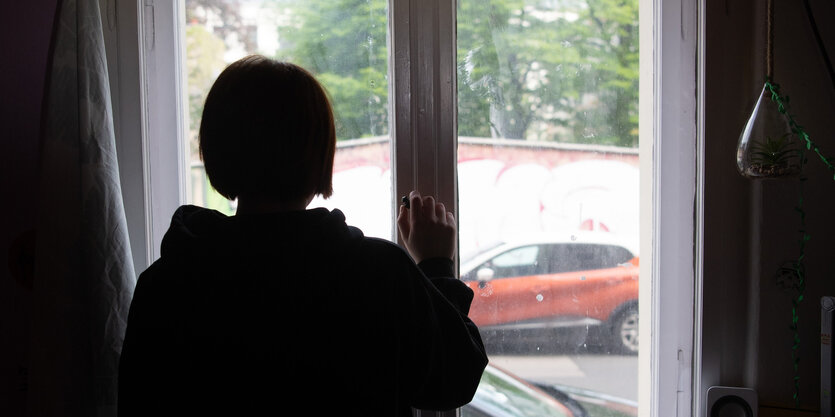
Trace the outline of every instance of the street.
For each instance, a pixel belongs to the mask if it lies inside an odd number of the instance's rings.
[[[519,333],[507,332],[491,333],[486,331],[482,334],[490,363],[529,381],[558,384],[587,389],[614,396],[631,401],[638,401],[638,356],[613,353],[600,340],[601,336],[593,329],[562,329],[556,332],[552,331]]]

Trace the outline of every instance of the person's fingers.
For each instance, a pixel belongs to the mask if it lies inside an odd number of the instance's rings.
[[[412,225],[417,221],[418,217],[421,212],[423,206],[422,201],[421,195],[415,190],[411,191],[409,196],[410,200],[409,219]]]
[[[431,196],[424,196],[422,203],[423,205],[421,214],[427,219],[433,221],[437,221],[436,212],[436,204],[434,198]]]
[[[434,257],[453,257],[455,252],[456,230],[454,215],[447,212],[444,204],[437,202],[433,196],[422,196],[414,189],[408,196],[410,208],[406,209],[405,205],[401,206],[397,218],[397,226],[406,249],[417,262]]]
[[[435,204],[435,218],[440,222],[444,224],[445,224],[447,220],[446,211],[444,204],[439,202]]]
[[[400,205],[399,214],[397,218],[397,224],[401,237],[404,241],[408,239],[410,233],[409,216],[409,211],[404,205]]]

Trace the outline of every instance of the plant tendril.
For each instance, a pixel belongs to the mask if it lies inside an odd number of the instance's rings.
[[[777,274],[791,276],[789,288],[795,291],[792,302],[790,330],[793,332],[792,359],[794,375],[792,379],[794,391],[793,396],[795,407],[799,407],[799,395],[800,379],[799,372],[800,362],[799,349],[800,345],[799,326],[799,307],[804,298],[806,284],[805,263],[805,250],[807,242],[812,238],[806,229],[806,214],[804,208],[804,184],[808,178],[803,173],[803,167],[808,163],[807,151],[813,151],[819,158],[831,171],[835,171],[835,167],[829,158],[823,155],[821,150],[787,110],[788,98],[780,95],[779,90],[779,85],[767,80],[766,84],[771,93],[772,100],[776,103],[779,112],[787,117],[791,131],[803,140],[802,146],[798,147],[798,153],[801,164],[801,173],[799,179],[799,199],[795,209],[799,217],[799,254],[796,260],[789,262],[789,266],[783,266]]]

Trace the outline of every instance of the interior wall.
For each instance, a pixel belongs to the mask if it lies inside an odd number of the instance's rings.
[[[756,228],[747,216],[751,210],[752,184],[737,174],[734,159],[737,139],[753,98],[763,81],[761,76],[752,76],[756,70],[754,64],[756,53],[751,47],[754,26],[751,10],[756,1],[744,0],[735,2],[719,1],[707,2],[706,15],[705,101],[704,210],[703,320],[705,324],[702,338],[704,362],[702,394],[708,386],[721,385],[745,386],[750,384],[745,378],[745,360],[750,357],[747,329],[750,317],[749,310],[757,297],[751,297],[747,279],[750,268],[749,237]],[[723,366],[726,362],[740,368],[729,375]]]
[[[3,214],[0,218],[0,415],[7,416],[23,415],[26,387],[26,375],[30,290],[11,276],[8,253],[13,241],[24,232],[34,228],[37,211],[38,155],[40,115],[51,31],[57,0],[0,1],[0,139],[0,198]]]
[[[735,150],[740,132],[764,83],[765,69],[765,2],[755,0],[707,1],[706,20],[706,83],[704,267],[704,355],[703,390],[712,385],[746,386],[757,390],[761,405],[772,408],[794,408],[794,376],[792,355],[793,333],[790,329],[793,293],[776,286],[776,270],[785,262],[799,257],[800,218],[795,209],[799,202],[800,180],[750,181],[736,174]],[[819,362],[820,296],[835,294],[835,265],[831,261],[835,240],[835,219],[829,214],[835,206],[835,182],[833,174],[812,154],[803,172],[808,179],[805,183],[803,204],[807,232],[812,236],[805,249],[807,285],[804,299],[800,304],[799,385],[800,409],[818,410],[820,405]],[[774,1],[774,80],[790,98],[790,111],[815,142],[831,155],[835,155],[835,141],[830,128],[835,112],[835,90],[817,47],[801,1]],[[811,0],[810,4],[829,53],[835,53],[835,30],[827,23],[835,14],[835,4],[824,0]]]

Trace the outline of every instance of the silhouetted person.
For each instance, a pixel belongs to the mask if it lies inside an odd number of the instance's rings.
[[[454,277],[455,219],[443,205],[412,191],[408,210],[402,206],[396,223],[409,253],[391,242],[363,236],[361,230],[347,225],[340,210],[305,209],[315,195],[330,196],[335,148],[334,119],[326,92],[308,72],[297,66],[256,56],[242,59],[223,70],[206,98],[199,135],[199,147],[211,185],[225,197],[238,200],[237,215],[229,217],[212,210],[191,206],[179,207],[161,244],[161,257],[140,275],[132,303],[120,363],[119,410],[120,416],[203,415],[285,415],[301,408],[309,415],[410,415],[410,408],[451,409],[470,402],[487,360],[477,328],[466,316],[474,293]]]

